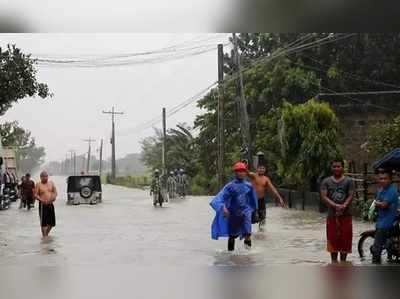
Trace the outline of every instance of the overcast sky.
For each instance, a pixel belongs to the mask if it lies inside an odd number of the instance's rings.
[[[56,1],[52,0],[29,1],[25,0],[0,0],[0,20],[5,18],[19,27],[24,31],[12,31],[16,32],[139,32],[215,32],[225,14],[229,11],[232,4],[229,0],[190,0],[186,1],[178,0],[115,0],[111,1],[81,0]]]
[[[111,121],[110,116],[102,114],[102,110],[110,110],[113,105],[125,114],[117,117],[116,153],[119,158],[129,153],[140,152],[140,140],[152,134],[153,130],[132,130],[137,126],[160,115],[162,107],[173,107],[194,95],[217,80],[217,54],[216,49],[202,54],[165,62],[101,68],[85,68],[38,65],[38,80],[47,83],[55,96],[50,100],[34,99],[23,100],[1,117],[2,121],[19,121],[20,125],[31,131],[38,144],[46,147],[47,161],[65,158],[67,150],[74,149],[80,154],[87,150],[87,144],[82,140],[91,137],[99,142],[102,137],[105,141],[105,157],[110,157],[110,145]],[[0,46],[9,43],[15,44],[26,53],[32,53],[33,57],[57,58],[64,59],[74,57],[85,58],[100,55],[114,55],[156,50],[175,45],[194,46],[228,41],[228,34],[13,34],[0,34]],[[168,126],[174,126],[180,122],[192,123],[199,111],[194,103],[168,119]],[[137,58],[139,62],[148,57],[147,56]]]

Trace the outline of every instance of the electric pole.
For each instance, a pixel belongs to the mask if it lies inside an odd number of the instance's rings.
[[[102,174],[102,161],[103,157],[102,159],[103,143],[103,139],[101,139],[100,147],[99,158],[99,174],[100,178]]]
[[[162,170],[162,174],[166,175],[166,108],[163,108],[162,111],[162,118],[163,134],[162,153],[162,165],[163,169]]]
[[[68,175],[69,173],[70,165],[67,164],[69,164],[68,157],[68,153],[66,153],[65,164],[65,174]]]
[[[76,175],[76,160],[75,156],[76,154],[74,150],[70,150],[69,152],[71,155],[71,163],[70,168],[71,174]]]
[[[91,143],[95,141],[96,140],[92,139],[89,137],[90,138],[83,141],[88,142],[88,155],[87,159],[86,172],[88,176],[90,172],[90,168],[91,152]]]
[[[85,158],[86,160],[85,154],[82,154],[82,165],[81,172],[84,172],[85,166]]]
[[[112,124],[112,132],[111,143],[112,147],[111,168],[112,173],[111,174],[111,178],[114,179],[116,178],[116,168],[115,149],[115,115],[121,115],[125,113],[121,112],[116,112],[113,106],[111,111],[104,111],[101,113],[107,114],[111,114]]]
[[[218,93],[218,148],[218,181],[220,190],[224,185],[225,181],[224,170],[224,156],[225,140],[224,136],[225,132],[224,123],[224,98],[223,79],[224,75],[223,68],[223,45],[218,43],[218,82],[219,86]]]
[[[250,166],[252,162],[251,150],[250,146],[251,146],[250,134],[249,119],[247,109],[247,105],[246,100],[244,95],[243,76],[241,70],[241,66],[240,57],[238,49],[237,38],[235,33],[233,33],[234,54],[236,69],[238,74],[237,89],[237,96],[239,104],[240,125],[240,129],[242,137],[243,149],[243,155],[247,161],[247,164]]]
[[[74,154],[74,174],[76,177],[77,173],[77,162],[76,153],[75,150],[73,156]]]

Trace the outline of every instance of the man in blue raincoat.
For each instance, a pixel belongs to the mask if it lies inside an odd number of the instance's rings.
[[[212,238],[216,240],[220,237],[228,237],[228,250],[233,252],[235,245],[235,239],[239,237],[244,240],[245,247],[249,249],[251,248],[251,242],[252,222],[251,220],[252,212],[258,208],[258,203],[257,196],[253,187],[249,182],[245,180],[247,176],[247,165],[241,162],[239,162],[234,165],[233,169],[235,173],[235,179],[228,183],[217,195],[210,203],[211,207],[216,211],[216,216],[213,221],[211,230]]]

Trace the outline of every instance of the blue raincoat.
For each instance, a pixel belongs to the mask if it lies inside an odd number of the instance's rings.
[[[249,182],[243,180],[235,179],[229,183],[216,195],[210,203],[211,207],[217,212],[212,224],[211,231],[212,239],[216,240],[220,237],[238,236],[242,238],[246,235],[251,233],[251,225],[252,227],[251,218],[252,212],[258,208],[258,201],[257,196],[253,187]],[[224,217],[223,210],[224,205],[228,210],[230,214],[229,218]]]

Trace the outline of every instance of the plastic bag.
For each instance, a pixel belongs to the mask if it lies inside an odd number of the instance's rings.
[[[368,211],[368,219],[373,222],[376,217],[376,201],[374,200],[371,205]]]

